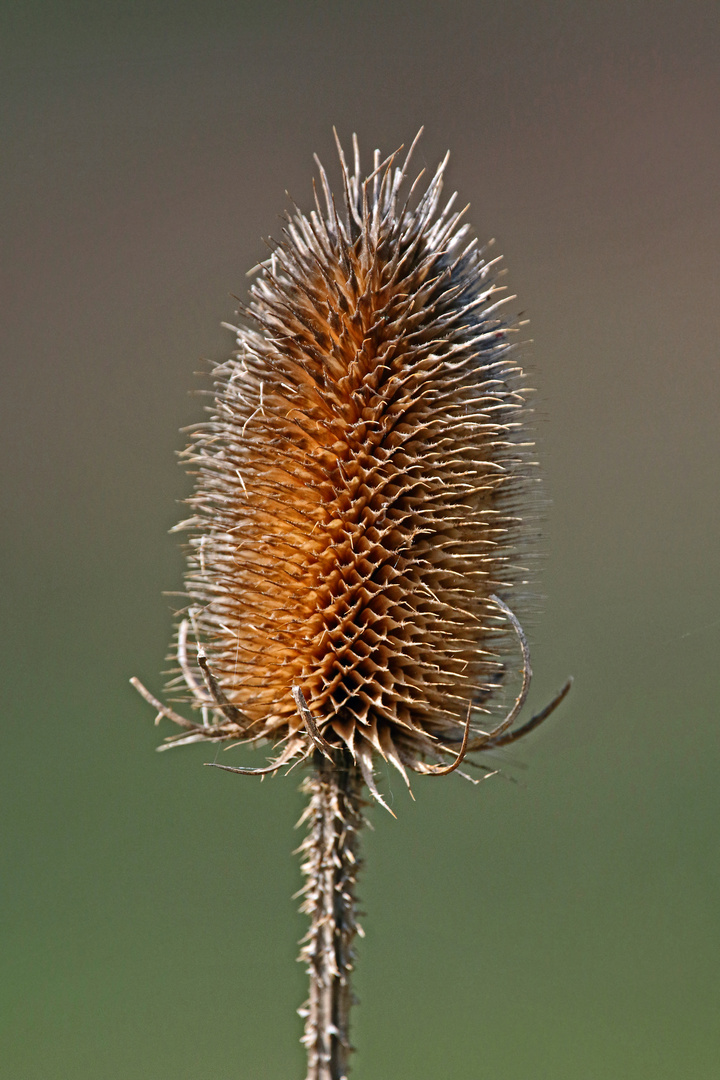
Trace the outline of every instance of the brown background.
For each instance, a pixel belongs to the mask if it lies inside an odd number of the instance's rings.
[[[356,1077],[596,1080],[716,1076],[720,1003],[718,724],[720,629],[718,530],[720,60],[716,3],[661,3],[223,3],[201,4],[5,4],[2,15],[2,392],[3,531],[2,968],[0,1012],[3,1075],[21,1080],[195,1080],[302,1076],[297,1007],[305,980],[293,959],[304,922],[295,913],[298,776],[261,783],[201,768],[202,748],[158,757],[151,713],[126,685],[133,673],[158,690],[172,619],[160,591],[180,588],[181,561],[168,530],[189,487],[172,456],[184,443],[177,429],[200,416],[193,372],[230,351],[234,304],[291,194],[308,206],[314,150],[334,169],[331,127],[387,153],[426,126],[417,162],[430,167],[451,147],[450,175],[481,238],[496,236],[535,342],[525,356],[538,392],[539,450],[550,496],[543,610],[532,630],[536,707],[572,672],[577,684],[562,713],[511,755],[504,775],[476,790],[454,778],[416,783],[416,804],[384,776],[399,821],[373,811],[363,890],[367,938],[359,951]]]

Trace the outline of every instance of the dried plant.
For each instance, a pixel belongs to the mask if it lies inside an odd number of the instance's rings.
[[[386,806],[373,774],[378,757],[395,766],[407,784],[409,772],[439,776],[457,769],[468,756],[507,745],[541,722],[569,691],[569,681],[545,710],[520,727],[513,726],[525,700],[531,674],[527,641],[509,600],[527,578],[518,562],[531,537],[533,465],[526,427],[526,394],[496,280],[498,259],[487,261],[451,200],[440,205],[445,159],[423,191],[418,178],[407,186],[409,159],[375,157],[370,175],[363,179],[356,139],[352,171],[339,144],[343,200],[338,207],[319,160],[320,191],[309,215],[296,209],[270,256],[257,270],[234,357],[214,369],[215,393],[210,419],[195,430],[184,459],[197,478],[190,519],[177,527],[189,530],[186,609],[177,629],[177,674],[168,688],[182,686],[201,719],[188,720],[132,681],[156,711],[182,729],[161,748],[196,742],[268,743],[276,756],[265,769],[220,765],[232,772],[264,774],[298,763],[308,764],[303,910],[312,924],[300,953],[310,975],[310,996],[304,1010],[309,1080],[335,1080],[347,1076],[358,842],[365,788]],[[521,685],[513,707],[499,720],[496,713],[512,639],[519,645]]]

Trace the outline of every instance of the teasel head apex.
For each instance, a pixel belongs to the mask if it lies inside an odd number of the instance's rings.
[[[195,430],[184,458],[196,481],[191,518],[177,527],[189,530],[186,610],[178,625],[176,690],[181,682],[203,720],[189,721],[136,685],[159,712],[184,728],[165,745],[202,741],[270,743],[276,756],[264,772],[320,754],[350,753],[375,797],[374,760],[382,757],[404,774],[449,772],[471,752],[504,745],[541,721],[569,689],[569,683],[545,711],[520,728],[512,727],[527,692],[530,670],[525,638],[514,611],[513,591],[526,582],[517,560],[533,541],[534,467],[527,431],[526,390],[502,306],[507,300],[497,282],[497,263],[478,247],[452,197],[441,203],[445,158],[429,181],[409,181],[409,158],[374,156],[373,169],[363,178],[356,138],[351,168],[338,142],[343,192],[336,200],[321,163],[312,211],[295,209],[268,259],[257,268],[233,357],[213,369],[215,392],[209,420]],[[492,719],[512,638],[521,659],[522,684],[514,706],[503,720]]]

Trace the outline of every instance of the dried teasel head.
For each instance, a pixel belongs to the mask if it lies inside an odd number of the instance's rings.
[[[363,179],[355,139],[353,170],[349,169],[339,145],[343,198],[336,203],[319,160],[320,192],[309,215],[296,210],[268,259],[257,270],[233,358],[214,368],[215,394],[210,419],[195,431],[185,459],[197,478],[189,522],[188,612],[178,630],[178,669],[203,722],[187,721],[136,684],[157,710],[185,728],[169,743],[228,740],[271,743],[278,753],[267,772],[295,760],[346,750],[355,759],[374,794],[373,759],[378,754],[401,771],[450,772],[466,753],[507,743],[540,721],[565,693],[521,729],[512,729],[531,675],[524,635],[507,601],[524,576],[516,561],[528,527],[532,465],[526,431],[526,390],[501,311],[502,291],[496,283],[497,260],[487,261],[451,200],[440,204],[445,158],[428,184],[407,184],[409,159],[375,157],[371,174]],[[518,637],[523,659],[522,689],[512,710],[499,724],[489,721],[511,633]]]

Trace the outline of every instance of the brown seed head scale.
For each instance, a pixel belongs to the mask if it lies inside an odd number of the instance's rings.
[[[320,189],[309,215],[296,210],[268,259],[257,269],[234,357],[214,369],[215,395],[210,419],[195,431],[185,457],[197,479],[190,520],[177,527],[191,530],[187,591],[191,602],[178,630],[178,675],[204,719],[187,721],[135,683],[159,713],[184,727],[168,744],[225,740],[272,744],[278,754],[267,770],[346,747],[376,798],[373,763],[377,754],[404,774],[450,772],[467,753],[505,744],[541,721],[570,688],[523,728],[511,728],[525,696],[530,673],[525,637],[507,601],[526,575],[516,562],[531,529],[524,514],[534,506],[531,449],[526,433],[526,390],[501,309],[503,292],[495,280],[498,260],[487,261],[451,200],[440,204],[445,158],[423,191],[420,177],[407,186],[408,164],[375,153],[373,170],[363,179],[356,140],[351,171],[339,146],[343,195],[337,204],[319,161]],[[500,724],[487,721],[512,639],[518,638],[523,659],[523,688],[510,714]],[[197,643],[197,664],[189,656],[189,642]]]

